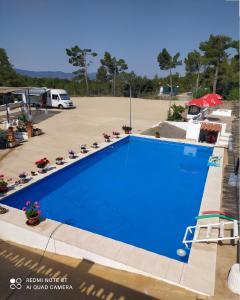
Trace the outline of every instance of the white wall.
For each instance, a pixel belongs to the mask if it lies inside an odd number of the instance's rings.
[[[186,123],[188,124],[187,127],[186,138],[188,139],[192,139],[198,141],[199,135],[201,124],[200,122],[192,121],[194,120],[190,120]]]
[[[181,122],[169,121],[165,121],[165,123],[168,123],[174,126],[184,130],[186,131],[188,126],[188,122]]]
[[[218,136],[218,140],[220,136],[226,132],[226,123],[209,122],[203,121],[202,122],[190,120],[187,123],[187,127],[186,138],[189,139],[197,140],[198,141],[201,125],[201,123],[208,123],[217,124],[221,125],[221,131],[219,135]]]

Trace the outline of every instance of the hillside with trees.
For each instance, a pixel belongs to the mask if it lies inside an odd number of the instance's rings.
[[[223,95],[224,99],[231,100],[239,100],[239,41],[233,40],[230,37],[222,35],[210,35],[209,39],[199,43],[199,48],[189,52],[184,59],[179,52],[172,56],[166,48],[159,49],[159,53],[156,57],[156,62],[161,70],[169,71],[169,75],[165,77],[161,77],[157,75],[153,78],[138,75],[133,72],[127,72],[128,66],[124,59],[115,57],[110,52],[105,52],[103,57],[99,59],[99,67],[94,79],[89,78],[88,68],[92,62],[92,59],[96,59],[97,53],[87,48],[81,48],[77,45],[66,50],[66,60],[77,69],[73,73],[74,77],[71,79],[49,78],[36,78],[18,74],[13,68],[4,48],[0,48],[0,86],[29,86],[57,88],[66,89],[70,95],[79,96],[129,96],[129,90],[131,85],[132,97],[153,98],[158,99],[159,85],[168,86],[172,95],[174,86],[179,86],[179,92],[187,92],[192,91],[194,97],[200,97],[204,94],[210,91]],[[185,75],[180,75],[177,71],[177,67],[184,62],[185,66]]]

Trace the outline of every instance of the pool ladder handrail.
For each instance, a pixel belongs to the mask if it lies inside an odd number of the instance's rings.
[[[209,242],[214,242],[226,240],[236,240],[240,238],[239,235],[239,221],[235,220],[233,221],[226,222],[222,221],[218,223],[212,223],[200,225],[192,226],[188,226],[186,229],[184,237],[182,242],[184,243],[187,248],[189,248],[188,244],[190,243]],[[211,238],[211,233],[213,229],[217,229],[219,230],[218,235],[218,237]],[[199,238],[199,235],[202,229],[206,229],[206,233],[205,238]],[[225,230],[231,230],[231,235],[229,236],[225,236]],[[187,238],[189,233],[193,234],[193,238],[188,240]],[[232,225],[232,228],[228,228],[224,227],[227,225]]]

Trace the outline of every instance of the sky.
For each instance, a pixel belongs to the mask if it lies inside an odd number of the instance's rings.
[[[36,71],[58,71],[71,72],[76,69],[69,64],[65,49],[77,45],[81,48],[90,48],[98,53],[98,57],[94,61],[88,71],[95,73],[106,50],[117,58],[123,58],[129,66],[129,71],[134,71],[138,74],[152,77],[156,74],[164,77],[165,72],[160,70],[157,61],[157,55],[165,47],[172,55],[179,51],[183,61],[188,52],[198,48],[200,42],[208,40],[210,34],[225,34],[235,39],[239,39],[239,13],[238,0],[0,0],[0,47],[5,48],[11,62],[15,68]],[[175,70],[184,73],[184,65]]]

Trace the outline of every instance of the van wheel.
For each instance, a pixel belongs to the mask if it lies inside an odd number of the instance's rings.
[[[59,110],[60,109],[63,109],[64,108],[63,105],[59,104],[61,105],[58,105]]]

